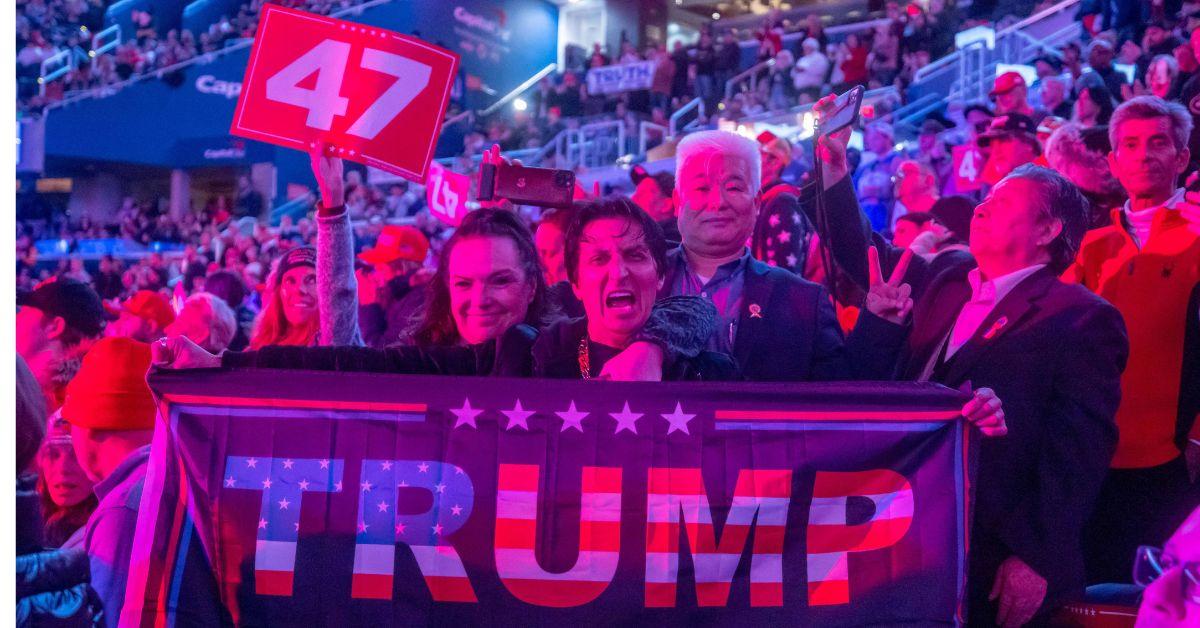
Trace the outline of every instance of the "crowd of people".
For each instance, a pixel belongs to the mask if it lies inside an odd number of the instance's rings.
[[[89,57],[94,36],[106,28],[105,15],[112,2],[108,0],[19,0],[16,5],[18,109],[34,113],[67,93],[104,87],[185,62],[198,56],[219,51],[229,43],[252,38],[257,30],[259,12],[267,0],[251,0],[239,6],[235,13],[222,15],[202,32],[181,28],[162,29],[151,8],[131,10],[132,32],[123,31],[118,45],[110,51]],[[80,58],[62,78],[43,84],[38,83],[42,62],[63,51],[76,51]],[[326,14],[352,6],[351,0],[303,0],[280,3],[314,13]]]
[[[1187,190],[1198,177],[1200,13],[1189,7],[1135,30],[1102,31],[1106,18],[1089,21],[1088,41],[1038,59],[1036,82],[1014,72],[997,75],[988,102],[954,104],[922,121],[916,141],[901,149],[888,122],[867,121],[861,151],[849,147],[850,128],[806,144],[765,132],[755,140],[717,129],[690,133],[674,147],[674,171],[633,170],[628,194],[593,195],[571,206],[536,212],[489,202],[451,231],[427,217],[416,188],[374,189],[320,147],[311,156],[320,199],[313,217],[271,228],[253,220],[252,202],[218,200],[194,217],[175,219],[130,202],[110,236],[178,240],[185,250],[169,259],[151,254],[124,272],[108,259],[92,272],[80,261],[38,271],[32,231],[18,242],[18,410],[20,552],[34,560],[62,560],[78,578],[62,580],[58,596],[21,599],[31,617],[69,599],[114,619],[121,608],[136,509],[126,506],[145,474],[155,406],[143,379],[148,368],[264,368],[630,380],[837,381],[846,379],[928,381],[975,390],[962,415],[982,432],[965,600],[971,624],[1015,626],[1043,622],[1094,584],[1126,583],[1144,627],[1200,623],[1200,483],[1200,192]],[[586,94],[570,72],[535,100],[529,128],[586,115]],[[935,54],[938,36],[917,35],[941,14],[899,10],[902,28],[877,30],[866,65],[882,35],[913,56]],[[662,111],[717,84],[686,50],[685,93],[652,92],[648,104]],[[812,97],[818,114],[830,112],[833,63],[826,63],[820,89],[805,96],[793,81],[781,103]],[[502,128],[469,142],[490,163],[501,158]],[[800,40],[806,56],[826,52],[816,28]],[[412,215],[414,224],[390,224],[381,218]],[[964,154],[979,162],[964,173]],[[762,46],[774,46],[766,23]]]

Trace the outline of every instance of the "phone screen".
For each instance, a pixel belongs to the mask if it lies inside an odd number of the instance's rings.
[[[838,96],[835,102],[834,112],[826,119],[821,121],[820,129],[822,135],[829,135],[851,124],[857,119],[865,90],[862,86],[857,86]]]

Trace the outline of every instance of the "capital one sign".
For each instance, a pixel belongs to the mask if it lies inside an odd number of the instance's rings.
[[[436,144],[458,62],[457,55],[417,39],[367,25],[320,16],[267,3],[264,7],[230,133],[302,151],[308,151],[319,141],[325,141],[337,156],[370,165],[416,181],[423,181]]]

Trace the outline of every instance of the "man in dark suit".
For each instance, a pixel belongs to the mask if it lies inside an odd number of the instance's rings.
[[[1003,402],[1008,437],[983,441],[975,492],[968,580],[968,621],[973,625],[1019,626],[1042,618],[1083,591],[1082,528],[1093,507],[1116,444],[1115,414],[1120,398],[1120,379],[1128,354],[1128,341],[1122,317],[1113,306],[1080,286],[1061,283],[1057,277],[1074,259],[1085,229],[1086,201],[1070,182],[1051,170],[1023,165],[1001,181],[975,211],[971,226],[970,251],[949,259],[940,256],[935,270],[917,256],[907,274],[917,298],[911,316],[874,316],[880,307],[865,308],[847,349],[853,359],[893,364],[898,379],[937,382],[955,388],[965,384],[990,387]],[[878,241],[883,270],[896,264],[902,252]],[[833,214],[830,222],[853,226],[859,217]],[[839,259],[863,253],[844,249],[834,253]],[[908,294],[894,294],[896,304],[904,303]],[[869,298],[888,296],[876,287]]]
[[[776,381],[849,380],[851,373],[844,350],[843,336],[825,288],[753,258],[746,244],[753,232],[759,208],[758,190],[761,184],[761,164],[758,146],[751,140],[721,130],[692,133],[679,143],[676,153],[677,172],[674,199],[683,243],[669,254],[665,281],[659,296],[699,295],[711,299],[718,309],[720,324],[707,349],[732,355],[747,379]],[[844,170],[836,181],[844,195],[854,196]],[[847,236],[859,238],[865,248],[866,238],[860,230]]]

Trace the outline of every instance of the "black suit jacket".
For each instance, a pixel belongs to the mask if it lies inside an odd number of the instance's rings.
[[[992,622],[997,608],[986,600],[1001,562],[1015,555],[1049,581],[1043,614],[1082,594],[1084,583],[1081,530],[1092,509],[1116,446],[1115,414],[1120,398],[1120,378],[1129,352],[1123,318],[1114,307],[1081,286],[1065,284],[1045,268],[1021,281],[1000,301],[974,334],[948,361],[935,361],[961,310],[972,294],[966,275],[976,265],[969,256],[939,260],[940,271],[933,274],[924,259],[912,259],[923,284],[908,326],[888,324],[864,311],[848,347],[853,359],[886,361],[894,365],[897,378],[915,380],[934,359],[932,380],[952,387],[992,388],[1002,401],[1009,432],[1005,437],[982,439],[970,542],[968,589],[971,624]],[[885,269],[895,264],[899,249],[883,251]]]
[[[850,379],[850,371],[846,357],[843,335],[827,292],[823,287],[782,269],[751,259],[745,271],[744,286],[733,351],[735,360],[745,379],[772,381],[833,381]],[[671,296],[670,292],[680,268],[680,257],[684,254],[681,246],[668,254],[668,271],[660,297]],[[729,334],[729,329],[719,328],[716,333]]]

